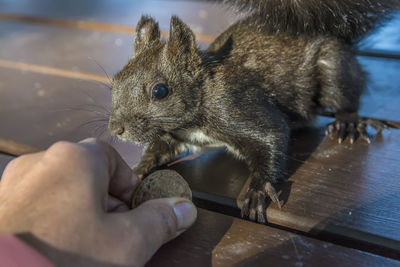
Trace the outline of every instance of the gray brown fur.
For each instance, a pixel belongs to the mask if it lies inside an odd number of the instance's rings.
[[[240,10],[251,13],[250,20],[253,26],[264,32],[271,33],[289,33],[295,35],[303,34],[314,35],[328,34],[349,42],[356,40],[376,27],[380,22],[384,21],[393,10],[400,8],[400,0],[298,0],[219,0],[227,4],[237,6]]]
[[[146,148],[141,161],[134,170],[143,177],[188,149],[195,149],[199,147],[225,145],[230,152],[247,162],[252,180],[241,214],[259,222],[265,222],[265,204],[267,195],[277,202],[273,186],[281,177],[285,167],[287,146],[291,128],[310,122],[319,108],[332,108],[345,117],[353,117],[357,113],[359,98],[365,86],[365,75],[354,55],[352,47],[341,38],[331,35],[279,33],[268,34],[255,27],[252,18],[246,18],[234,24],[216,39],[205,52],[197,48],[193,32],[178,17],[172,17],[169,41],[161,41],[158,24],[152,19],[144,15],[137,26],[134,56],[122,70],[113,78],[112,91],[112,112],[109,124],[110,129],[122,139],[144,144]],[[165,83],[171,91],[167,98],[155,101],[151,96],[151,90],[156,83]]]

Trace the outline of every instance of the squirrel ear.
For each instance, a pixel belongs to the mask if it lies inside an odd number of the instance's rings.
[[[160,32],[159,28],[158,23],[154,21],[151,17],[147,16],[142,16],[136,27],[136,32],[134,44],[134,54],[137,54],[144,49],[151,47],[154,45],[158,44],[160,41]]]
[[[173,55],[178,55],[183,53],[186,54],[194,54],[197,50],[195,36],[192,30],[181,20],[177,16],[172,16],[170,23],[170,34],[168,44],[168,48]]]

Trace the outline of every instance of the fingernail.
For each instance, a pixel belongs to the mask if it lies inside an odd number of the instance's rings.
[[[197,210],[195,206],[191,202],[183,200],[176,202],[173,208],[178,224],[178,231],[184,230],[185,229],[191,226],[194,222],[197,216]]]

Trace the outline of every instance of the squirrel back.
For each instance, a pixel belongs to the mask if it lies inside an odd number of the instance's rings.
[[[331,35],[348,42],[352,42],[356,41],[365,34],[375,28],[376,25],[384,21],[392,11],[400,9],[400,0],[223,0],[224,3],[237,6],[241,11],[250,12],[249,21],[260,30],[269,33],[279,33],[321,35]]]

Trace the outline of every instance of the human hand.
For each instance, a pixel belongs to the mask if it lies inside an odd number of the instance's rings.
[[[53,145],[46,151],[20,157],[10,162],[3,174],[0,184],[0,233],[18,233],[20,238],[35,248],[58,266],[79,266],[126,265],[143,266],[162,244],[176,237],[188,228],[195,220],[197,213],[192,203],[185,199],[171,198],[151,200],[130,211],[131,200],[134,189],[138,182],[137,178],[115,150],[105,143],[91,139],[78,144],[59,142]]]

